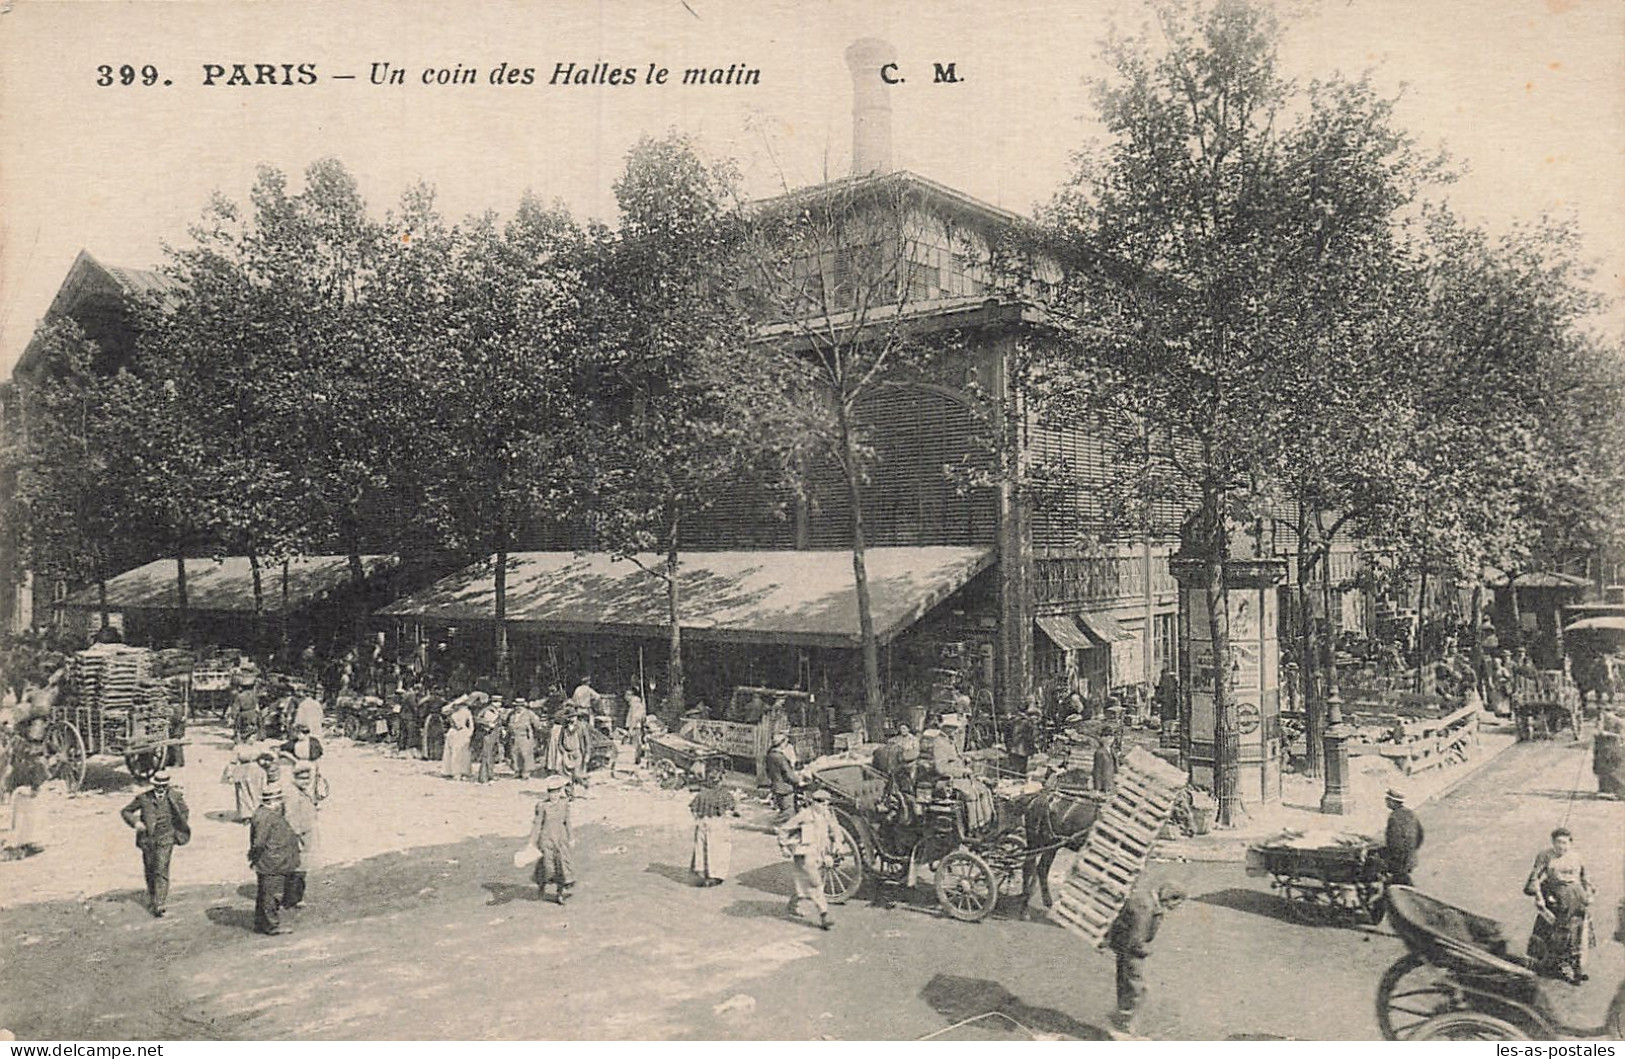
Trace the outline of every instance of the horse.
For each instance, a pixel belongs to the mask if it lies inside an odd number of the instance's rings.
[[[1048,788],[1022,799],[1020,807],[1028,854],[1023,863],[1023,887],[1020,918],[1027,919],[1031,895],[1036,885],[1041,891],[1043,907],[1047,908],[1053,903],[1048,882],[1048,874],[1061,847],[1078,852],[1104,803],[1104,798],[1098,795]]]

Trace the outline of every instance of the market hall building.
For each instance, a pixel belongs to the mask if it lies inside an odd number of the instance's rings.
[[[1018,708],[1032,692],[1053,706],[1074,689],[1094,700],[1137,685],[1149,690],[1176,663],[1178,587],[1167,570],[1182,512],[1165,507],[1151,533],[1102,544],[1089,538],[1101,526],[1101,508],[1090,486],[1109,480],[1106,449],[1085,430],[1044,425],[1028,412],[1019,387],[1019,360],[1052,334],[1043,296],[1059,270],[1038,260],[1022,296],[996,295],[987,260],[1022,217],[891,165],[889,103],[872,77],[875,42],[861,42],[847,53],[854,72],[854,176],[756,204],[756,210],[790,209],[827,195],[874,220],[849,226],[860,238],[905,247],[907,280],[891,304],[863,313],[828,304],[830,326],[908,331],[909,340],[934,348],[924,367],[871,390],[856,408],[873,456],[860,495],[888,716],[915,723],[959,689],[971,694],[982,715]],[[768,496],[762,484],[745,479],[724,490],[682,554],[681,618],[686,698],[718,709],[736,685],[799,688],[838,708],[837,732],[863,707],[848,490],[833,465],[812,466],[807,498]],[[591,673],[599,686],[662,679],[668,650],[663,583],[632,562],[554,550],[513,555],[507,577],[507,620],[515,681],[544,688]],[[405,640],[435,651],[493,639],[495,579],[489,560],[382,609]],[[833,291],[856,266],[845,247],[790,250],[799,278]],[[1074,485],[1036,505],[996,464],[1001,440],[1011,466],[1045,465]],[[806,337],[796,322],[767,317],[756,340],[794,345]]]

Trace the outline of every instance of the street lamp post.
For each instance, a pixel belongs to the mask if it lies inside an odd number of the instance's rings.
[[[1349,760],[1347,742],[1353,731],[1343,720],[1340,696],[1334,684],[1328,689],[1327,704],[1327,726],[1323,735],[1325,788],[1319,810],[1324,814],[1347,815],[1354,811],[1355,799],[1350,783]]]

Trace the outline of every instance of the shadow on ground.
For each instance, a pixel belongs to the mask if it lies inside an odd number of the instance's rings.
[[[1107,1040],[1111,1037],[1104,1029],[1078,1020],[1061,1011],[1029,1005],[999,983],[988,980],[938,974],[925,984],[920,994],[921,999],[952,1025],[996,1012],[1013,1020],[1030,1031],[1082,1040]]]
[[[1193,898],[1198,903],[1207,904],[1266,917],[1283,922],[1298,924],[1303,922],[1303,916],[1290,900],[1276,894],[1251,889],[1235,887],[1212,892]]]
[[[695,888],[696,878],[687,866],[677,865],[658,862],[650,862],[644,870],[645,874],[655,874],[688,888]]]

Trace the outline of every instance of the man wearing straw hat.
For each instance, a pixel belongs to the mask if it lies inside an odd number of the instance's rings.
[[[154,917],[163,917],[166,913],[171,855],[175,846],[184,845],[190,840],[189,811],[181,792],[171,787],[168,771],[161,770],[152,776],[152,787],[138,795],[121,813],[124,822],[135,830],[135,843],[141,851],[150,911]]]
[[[267,781],[261,804],[251,820],[248,859],[257,876],[257,887],[254,928],[257,933],[272,935],[289,933],[290,929],[280,924],[281,903],[293,877],[300,869],[299,840],[284,814],[284,798],[279,777]]]

